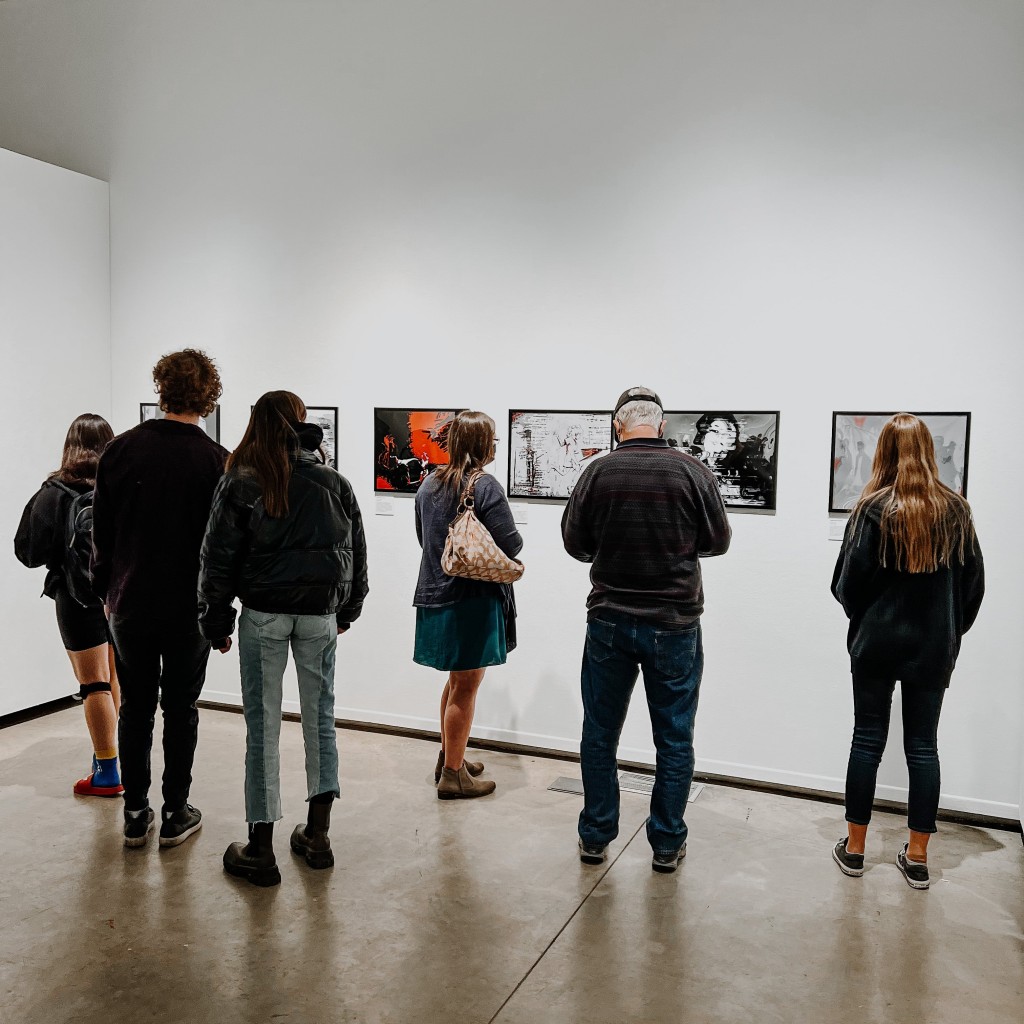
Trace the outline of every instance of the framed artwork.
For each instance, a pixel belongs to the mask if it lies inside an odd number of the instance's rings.
[[[612,449],[611,413],[606,411],[514,410],[509,413],[508,462],[508,497],[566,501],[584,469]]]
[[[200,417],[199,425],[209,437],[220,444],[220,408],[218,404],[211,415],[207,417]],[[157,403],[140,403],[140,423],[152,420],[165,418],[164,412]]]
[[[447,409],[374,408],[374,490],[378,493],[415,493],[430,471],[448,462],[448,430],[459,409]]]
[[[323,432],[323,440],[322,445],[326,460],[326,465],[337,469],[338,459],[338,407],[318,407],[306,406],[306,420],[310,423],[315,423],[320,426]]]
[[[877,440],[882,427],[896,413],[880,412],[833,412],[832,431],[832,459],[830,475],[829,512],[839,513],[851,511],[870,477]],[[971,412],[919,412],[913,414],[923,421],[932,433],[940,478],[944,484],[966,497],[971,417]]]
[[[738,510],[775,510],[777,499],[777,453],[780,411],[695,411],[689,412],[665,411],[665,437],[671,445],[699,460],[715,474],[726,508]]]

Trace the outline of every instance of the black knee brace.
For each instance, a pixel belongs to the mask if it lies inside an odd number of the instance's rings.
[[[108,682],[95,682],[80,684],[79,696],[84,701],[90,694],[105,692],[112,692],[111,684]]]

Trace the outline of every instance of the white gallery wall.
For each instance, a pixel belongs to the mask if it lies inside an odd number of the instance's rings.
[[[28,570],[14,559],[13,540],[24,506],[50,472],[59,467],[64,438],[71,421],[83,411],[111,415],[108,189],[107,183],[0,149],[0,354],[4,368],[0,376],[0,430],[5,439],[4,486],[0,493],[0,535],[5,539],[0,557],[0,608],[9,642],[5,668],[0,677],[0,716],[66,696],[78,688],[61,644],[52,600],[39,600],[46,569]]]
[[[340,405],[340,468],[353,482],[367,519],[371,591],[363,618],[341,641],[337,692],[340,718],[434,729],[441,676],[411,664],[417,558],[411,499],[395,498],[393,516],[374,515],[372,406],[475,406],[492,414],[506,439],[508,408],[608,408],[627,384],[655,386],[671,408],[781,409],[778,513],[734,516],[730,554],[706,563],[705,674],[697,736],[698,770],[817,789],[841,790],[853,716],[843,614],[828,592],[838,545],[826,539],[831,410],[972,410],[970,494],[989,567],[988,597],[949,691],[940,734],[944,807],[1016,817],[1021,793],[1024,545],[1018,527],[1024,484],[1009,458],[1018,430],[1024,308],[1024,7],[999,0],[872,4],[715,2],[325,3],[58,3],[9,0],[0,9],[0,142],[110,180],[114,426],[129,427],[152,394],[149,370],[159,354],[190,343],[207,349],[223,368],[223,442],[237,443],[253,400],[268,388],[291,388],[312,405]],[[581,712],[578,689],[588,571],[560,550],[560,505],[531,503],[524,531],[527,574],[518,589],[521,646],[480,692],[478,736],[570,751],[577,749]],[[623,733],[622,757],[649,763],[654,753],[641,699]],[[214,654],[206,697],[238,701],[237,659]],[[897,713],[878,796],[906,796]],[[495,469],[505,481],[504,444]]]

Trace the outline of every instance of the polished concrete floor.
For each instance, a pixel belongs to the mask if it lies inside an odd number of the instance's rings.
[[[484,752],[496,796],[472,803],[437,801],[430,785],[436,746],[422,741],[354,732],[339,732],[344,795],[334,814],[335,869],[313,873],[288,853],[286,832],[305,814],[299,725],[285,722],[281,743],[286,820],[277,844],[284,884],[264,891],[222,874],[220,858],[227,843],[244,835],[242,792],[244,723],[236,714],[204,710],[192,801],[205,812],[203,831],[180,848],[125,850],[120,839],[120,801],[73,798],[70,787],[88,753],[80,711],[70,710],[0,731],[0,812],[4,873],[0,891],[0,1019],[7,1024],[114,1024],[118,1021],[445,1024],[801,1022],[1019,1022],[1024,1016],[1024,848],[1019,834],[944,824],[934,844],[930,892],[911,891],[892,863],[903,836],[899,818],[878,814],[863,879],[845,878],[830,861],[830,845],[843,831],[841,809],[830,805],[709,785],[689,807],[690,851],[676,875],[653,874],[643,830],[645,798],[624,794],[622,832],[603,867],[581,866],[574,846],[579,797],[546,790],[557,775],[578,775],[578,766],[541,758]]]

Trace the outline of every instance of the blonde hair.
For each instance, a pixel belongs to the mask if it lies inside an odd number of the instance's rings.
[[[924,423],[912,414],[898,413],[885,424],[879,436],[872,467],[872,475],[853,511],[854,531],[862,527],[862,518],[868,507],[878,507],[881,514],[881,565],[886,566],[891,556],[894,568],[912,573],[933,572],[956,561],[963,565],[968,547],[973,550],[975,535],[971,511],[967,501],[939,479],[932,435]]]

